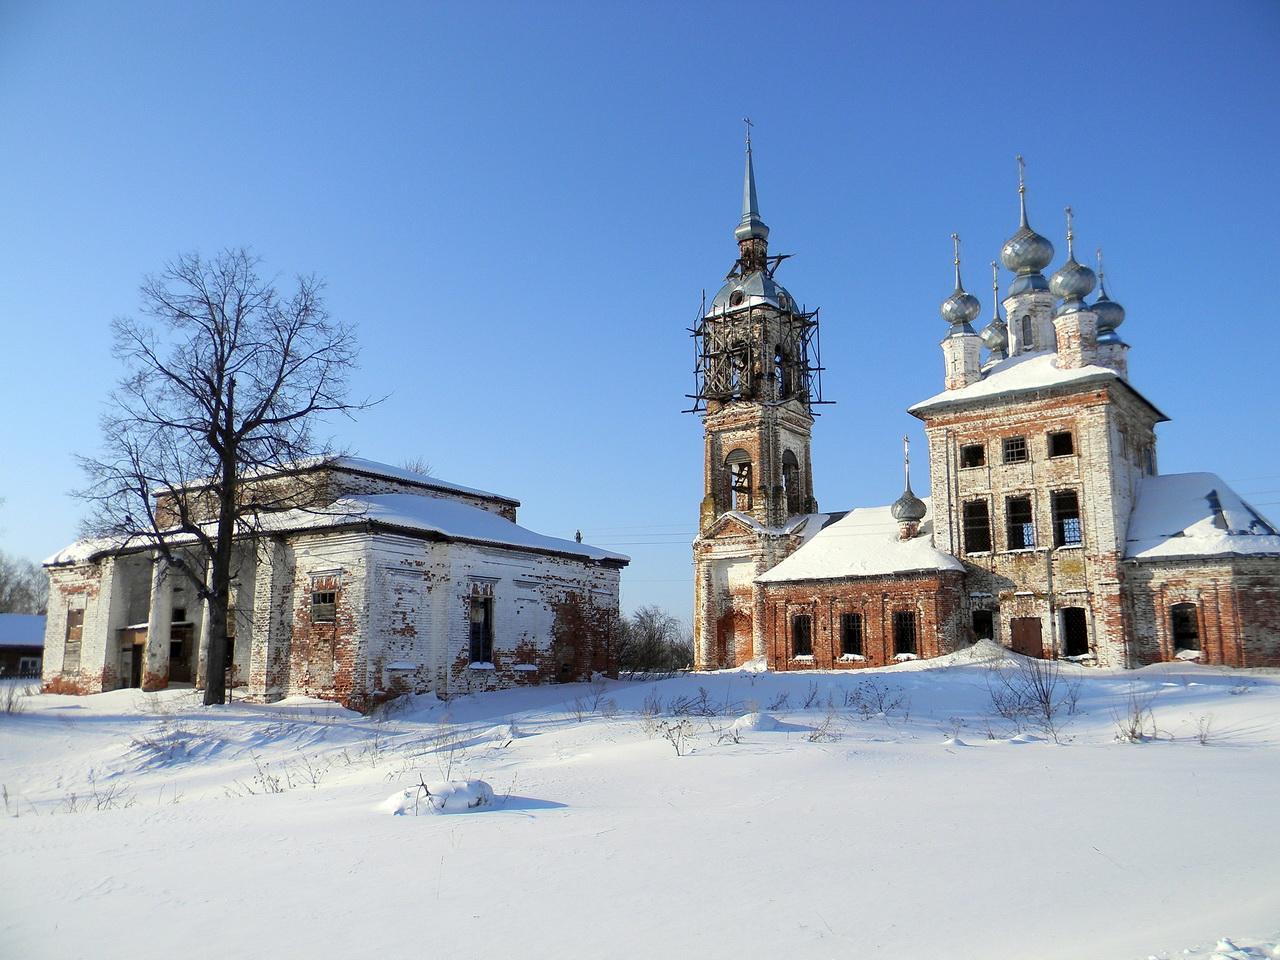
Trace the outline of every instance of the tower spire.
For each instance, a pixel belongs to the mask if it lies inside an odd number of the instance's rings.
[[[1073,241],[1074,237],[1073,230],[1073,211],[1071,206],[1065,207],[1066,225],[1066,236],[1068,248],[1068,261],[1075,261]]]
[[[953,242],[953,262],[955,270],[955,288],[958,292],[963,290],[960,271],[960,236],[956,233],[952,233],[951,238]]]
[[[909,454],[909,436],[904,435],[903,440],[904,464],[904,488],[909,493],[911,489],[910,485]]]
[[[746,125],[746,155],[743,190],[742,216],[739,225],[735,231],[735,236],[740,242],[755,238],[766,240],[770,230],[760,217],[754,171],[751,140],[751,127],[755,124],[748,118],[743,118]]]
[[[1105,285],[1105,274],[1103,266],[1103,252],[1101,246],[1095,250],[1100,294],[1104,297],[1106,296]]]
[[[997,260],[991,260],[990,265],[992,270],[993,286],[993,322],[1000,320],[999,311],[999,270]]]

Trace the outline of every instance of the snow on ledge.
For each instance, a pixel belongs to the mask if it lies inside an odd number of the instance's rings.
[[[903,652],[895,655],[893,659],[899,662],[905,662],[919,659],[918,654]]]
[[[839,662],[850,662],[865,661],[866,658],[862,655],[854,654],[846,654],[841,655],[839,658]]]
[[[492,671],[497,669],[494,664],[490,662],[472,662],[468,664],[468,669],[473,670],[483,670]]]
[[[1201,650],[1183,649],[1177,651],[1175,655],[1176,659],[1184,661],[1200,660],[1202,654]]]
[[[529,672],[531,673],[538,672],[539,668],[536,664],[522,663],[513,665],[512,669],[517,672]]]

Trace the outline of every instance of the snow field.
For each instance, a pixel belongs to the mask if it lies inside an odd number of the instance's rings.
[[[1018,660],[983,647],[952,657],[847,673],[719,672],[661,680],[527,688],[442,703],[426,696],[395,704],[377,719],[314,700],[203,709],[193,691],[28,697],[18,713],[0,715],[0,872],[8,881],[0,910],[0,957],[123,957],[219,956],[242,949],[285,957],[510,955],[524,957],[772,957],[1071,958],[1276,957],[1280,914],[1274,799],[1280,791],[1280,674],[1176,664],[1115,673],[1062,664],[1060,705],[1051,730],[1023,712],[1008,720],[992,707],[993,677],[1016,675]],[[421,783],[450,815],[415,817],[410,807]],[[216,935],[192,933],[216,916]],[[396,800],[409,816],[386,816]]]

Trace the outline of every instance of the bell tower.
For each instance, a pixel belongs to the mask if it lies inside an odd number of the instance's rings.
[[[801,519],[817,512],[812,480],[811,439],[815,405],[822,403],[817,311],[802,309],[774,275],[787,256],[768,253],[769,229],[759,214],[749,122],[748,126],[741,219],[734,232],[739,254],[709,306],[705,301],[692,331],[695,344],[695,388],[691,412],[702,414],[704,433],[704,486],[695,551],[696,580],[695,645],[700,666],[732,665],[763,654],[763,625],[755,623],[752,580],[794,550],[792,534]],[[731,613],[735,618],[734,638],[728,640],[712,625]],[[736,565],[733,577],[726,572],[725,565]],[[755,640],[741,636],[749,628]],[[736,594],[728,581],[737,579]]]

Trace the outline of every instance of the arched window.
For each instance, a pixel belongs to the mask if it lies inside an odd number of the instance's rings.
[[[728,500],[731,509],[744,511],[752,509],[752,465],[750,456],[746,451],[739,448],[732,451],[725,459],[729,490]]]
[[[780,344],[775,347],[774,370],[774,376],[777,399],[787,399],[793,391],[790,360],[783,346]]]
[[[1185,650],[1197,651],[1201,649],[1198,626],[1197,608],[1194,603],[1185,602],[1172,605],[1170,609],[1172,638],[1175,652]]]
[[[1020,350],[1024,352],[1033,349],[1033,328],[1031,319],[1029,315],[1024,315],[1020,321],[1021,328],[1020,345]]]
[[[782,477],[788,516],[794,516],[803,512],[803,504],[800,486],[800,474],[798,460],[794,452],[788,450],[783,453],[782,464]]]

